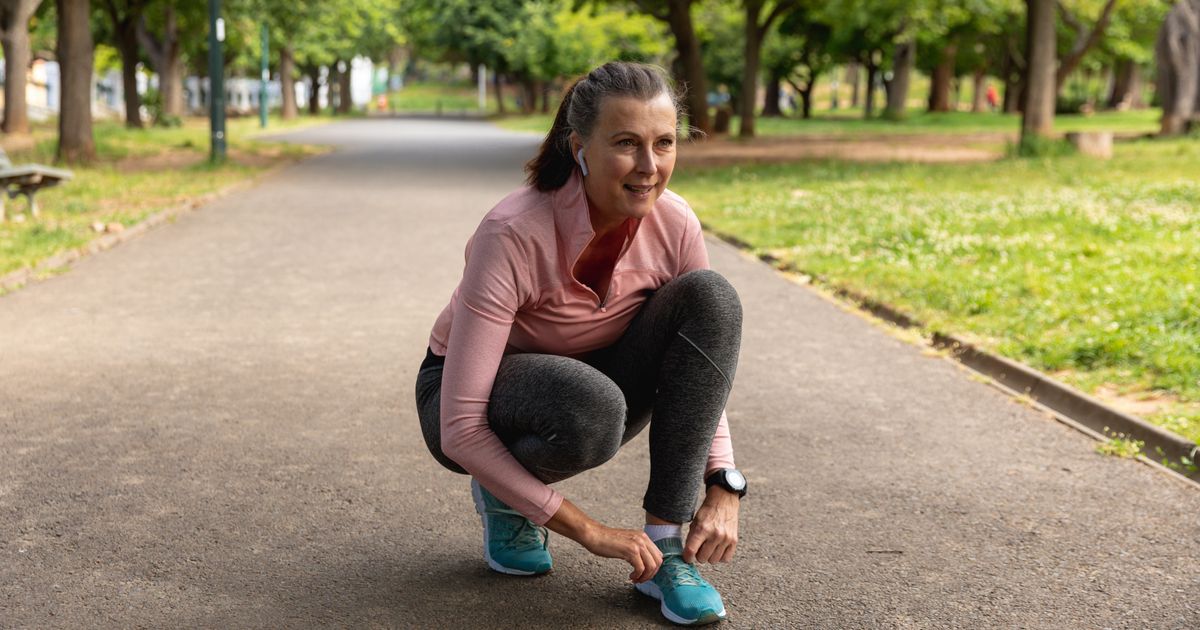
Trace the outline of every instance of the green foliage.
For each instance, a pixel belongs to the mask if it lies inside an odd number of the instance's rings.
[[[1123,458],[1135,458],[1143,454],[1143,450],[1145,446],[1145,442],[1141,440],[1136,440],[1126,439],[1119,437],[1112,437],[1104,442],[1097,444],[1096,451],[1101,454]]]
[[[182,126],[183,122],[179,116],[168,115],[164,113],[163,108],[164,106],[161,91],[151,88],[142,96],[142,103],[147,109],[151,117],[152,122],[155,126],[162,127],[177,127]]]

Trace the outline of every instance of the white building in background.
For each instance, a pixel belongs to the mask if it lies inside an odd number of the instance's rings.
[[[32,62],[25,91],[30,120],[43,121],[58,114],[62,86],[58,62],[39,60]],[[114,69],[93,76],[92,113],[95,118],[124,118],[123,78],[121,71]],[[240,114],[250,115],[258,111],[260,82],[258,78],[240,77],[226,77],[225,84],[227,110]],[[351,82],[351,101],[358,108],[366,105],[371,101],[375,72],[374,64],[368,58],[356,57],[350,62]],[[189,76],[184,80],[185,102],[190,113],[203,114],[208,110],[208,78]],[[308,107],[310,96],[310,85],[304,76],[297,74],[294,89],[298,108],[302,110]],[[149,88],[158,88],[158,76],[139,67],[138,78],[138,93],[144,95]],[[282,103],[282,95],[279,81],[277,76],[268,83],[268,108],[279,108]],[[329,68],[322,68],[322,84],[317,96],[320,108],[328,107],[330,101]],[[4,64],[0,63],[0,81],[4,80]],[[0,89],[0,109],[3,105],[3,93]]]

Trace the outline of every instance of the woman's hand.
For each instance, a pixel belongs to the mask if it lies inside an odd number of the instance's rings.
[[[579,543],[590,552],[598,556],[624,560],[632,566],[631,580],[636,583],[644,582],[652,578],[662,564],[662,553],[642,531],[611,528],[598,523],[569,501],[564,499],[558,511],[545,525],[550,529]]]
[[[701,562],[713,563],[730,561],[734,555],[738,538],[738,514],[740,503],[739,496],[719,486],[710,486],[702,505],[697,512],[690,526],[683,554],[684,560],[690,563]]]
[[[635,583],[645,582],[653,577],[661,566],[663,560],[661,552],[643,531],[611,528],[597,523],[586,540],[580,541],[587,550],[598,556],[624,560],[630,564],[633,570],[629,577]]]

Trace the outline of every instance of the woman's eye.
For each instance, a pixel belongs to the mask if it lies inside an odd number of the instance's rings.
[[[635,141],[631,139],[623,139],[618,142],[618,146],[623,146],[627,147],[636,145]]]
[[[661,148],[671,148],[674,144],[674,139],[662,139],[658,141]]]

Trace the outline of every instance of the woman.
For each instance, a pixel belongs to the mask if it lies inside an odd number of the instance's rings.
[[[448,469],[472,475],[472,493],[483,523],[485,560],[493,570],[514,575],[537,575],[551,570],[547,528],[578,542],[593,554],[628,561],[637,590],[660,600],[662,613],[677,624],[702,624],[726,617],[720,595],[698,574],[694,562],[728,562],[736,551],[739,499],[745,492],[745,479],[735,470],[724,406],[734,379],[741,334],[741,307],[734,289],[709,267],[699,222],[683,199],[666,189],[676,158],[678,101],[659,67],[613,62],[594,70],[569,89],[537,157],[527,165],[528,186],[512,193],[487,214],[467,246],[464,277],[435,324],[415,388],[421,425],[430,452]],[[646,524],[642,531],[603,526],[547,485],[603,464],[648,424],[651,474],[644,500]],[[695,506],[702,484],[707,490],[698,511]],[[691,521],[684,541],[681,524]]]

